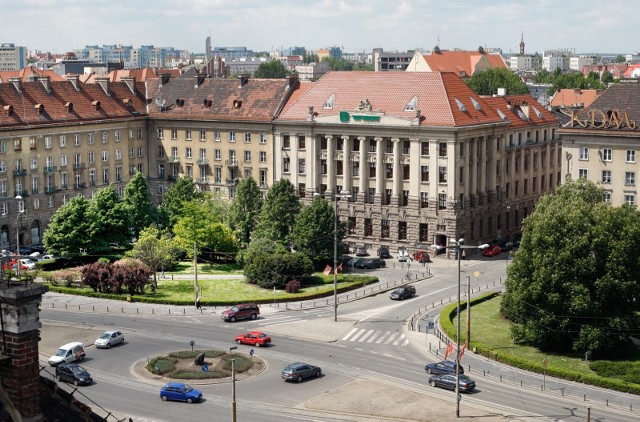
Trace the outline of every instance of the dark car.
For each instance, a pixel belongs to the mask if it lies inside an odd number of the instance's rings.
[[[433,387],[438,387],[453,390],[455,390],[456,382],[456,375],[448,374],[442,375],[436,375],[429,378],[429,384]],[[472,392],[475,388],[475,382],[471,378],[466,375],[459,375],[459,390],[463,392]]]
[[[171,400],[174,401],[183,401],[189,403],[198,402],[202,400],[202,393],[198,390],[186,384],[177,382],[170,382],[163,386],[160,391],[160,396],[163,401]]]
[[[374,269],[384,267],[386,266],[386,262],[380,258],[356,258],[353,262],[353,267],[363,269]]]
[[[61,364],[56,366],[55,377],[57,381],[63,381],[67,382],[72,383],[77,386],[80,385],[90,385],[93,381],[91,375],[81,366],[77,364]]]
[[[404,299],[413,297],[416,293],[416,291],[415,287],[411,285],[407,285],[399,288],[391,292],[390,297],[393,300],[404,300]]]
[[[298,362],[287,365],[282,372],[282,377],[285,381],[289,381],[294,380],[301,383],[303,379],[311,377],[320,377],[322,373],[320,367],[304,363]]]
[[[456,362],[447,360],[436,363],[429,363],[425,365],[425,371],[430,374],[434,374],[438,375],[445,374],[455,374],[456,370]],[[464,370],[462,366],[460,366],[460,374],[464,374]]]
[[[391,258],[391,255],[388,247],[384,246],[380,246],[382,247],[378,248],[378,257],[383,259],[387,259]]]
[[[232,307],[231,309],[223,311],[221,314],[221,318],[226,321],[234,322],[241,319],[250,319],[255,320],[260,313],[259,308],[255,303],[246,303],[244,304],[239,304]]]
[[[33,252],[40,252],[38,253],[43,254],[45,253],[45,249],[44,245],[40,244],[34,244],[36,245],[32,245],[31,248]]]
[[[25,246],[20,246],[18,252],[19,255],[29,255],[34,252],[33,248]]]

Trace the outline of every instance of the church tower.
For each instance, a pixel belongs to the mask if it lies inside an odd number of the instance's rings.
[[[521,35],[521,41],[519,45],[520,47],[520,55],[524,55],[525,53],[525,44],[523,38],[523,32]]]

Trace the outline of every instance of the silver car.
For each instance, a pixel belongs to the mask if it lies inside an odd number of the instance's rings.
[[[98,348],[111,348],[112,345],[121,344],[125,341],[123,333],[120,331],[114,330],[106,331],[103,333],[95,340],[94,345]]]

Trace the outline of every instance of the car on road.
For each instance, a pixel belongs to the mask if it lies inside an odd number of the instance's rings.
[[[117,330],[104,331],[95,341],[94,344],[96,348],[110,348],[114,345],[119,344],[123,344],[125,340],[122,332]]]
[[[456,382],[456,375],[448,374],[444,374],[442,375],[436,375],[429,378],[429,384],[433,387],[438,387],[453,390],[455,390]],[[459,375],[459,390],[463,392],[470,392],[474,390],[476,386],[475,381],[466,375]]]
[[[404,299],[413,297],[416,293],[416,291],[415,287],[411,285],[407,285],[396,289],[392,291],[390,295],[390,299],[395,300],[404,300]]]
[[[79,342],[71,342],[61,346],[55,354],[49,358],[48,363],[52,366],[56,366],[63,363],[71,363],[77,361],[82,361],[85,357],[85,353],[83,344]]]
[[[24,269],[31,270],[35,270],[36,268],[36,263],[32,260],[28,258],[23,258],[21,259],[20,260],[21,264],[21,268]]]
[[[368,256],[369,254],[365,246],[357,246],[355,250],[355,255],[360,257],[364,256]]]
[[[170,382],[163,386],[160,391],[160,396],[163,401],[183,401],[188,403],[199,402],[202,400],[202,395],[201,391],[193,388],[185,383],[175,382]]]
[[[255,320],[260,313],[259,308],[255,303],[246,303],[240,304],[234,306],[228,310],[223,311],[221,314],[221,318],[225,321],[235,322],[237,320],[244,319],[248,319]]]
[[[304,378],[316,377],[320,377],[322,374],[321,368],[307,363],[296,362],[288,365],[282,370],[282,378],[286,381],[293,381],[302,382]]]
[[[396,255],[397,259],[401,262],[404,262],[410,259],[409,254],[406,248],[404,247],[399,247]]]
[[[266,346],[271,343],[271,337],[263,332],[257,331],[252,331],[247,333],[238,335],[235,338],[235,342],[239,344],[255,345],[257,347]]]
[[[498,255],[503,252],[502,251],[502,250],[499,246],[495,245],[491,245],[482,250],[483,255],[489,257],[493,257]]]
[[[55,377],[56,381],[63,381],[67,382],[72,383],[76,386],[81,385],[90,385],[93,381],[91,375],[81,366],[77,364],[61,364],[56,367],[55,373]]]
[[[384,246],[382,246],[378,248],[377,253],[379,258],[386,259],[391,258],[391,255],[388,247]]]
[[[440,375],[443,374],[455,374],[456,370],[456,362],[447,360],[443,360],[443,361],[435,363],[429,363],[425,365],[425,371],[430,374]],[[460,374],[464,374],[464,370],[462,366],[460,366]]]
[[[432,261],[428,251],[423,249],[418,249],[413,255],[413,259],[421,264],[423,261],[427,263],[433,262]]]

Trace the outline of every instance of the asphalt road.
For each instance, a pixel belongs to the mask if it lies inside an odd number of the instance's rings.
[[[452,392],[428,387],[424,363],[438,359],[431,349],[438,348],[435,336],[406,331],[406,322],[418,309],[431,308],[420,320],[425,324],[439,312],[440,303],[447,304],[457,296],[458,270],[455,262],[439,258],[430,267],[434,276],[415,283],[418,293],[415,298],[399,302],[390,301],[386,292],[339,304],[339,322],[333,322],[333,305],[312,308],[292,306],[287,309],[263,306],[263,316],[257,320],[231,324],[220,321],[219,310],[207,309],[201,314],[196,312],[131,315],[112,306],[109,313],[98,306],[98,312],[90,311],[85,298],[44,298],[41,317],[45,324],[42,331],[41,356],[44,361],[62,343],[76,339],[91,344],[101,330],[116,327],[124,330],[127,341],[123,346],[104,351],[88,347],[85,365],[97,381],[94,385],[79,390],[106,410],[141,421],[175,420],[185,416],[185,404],[160,402],[158,391],[162,381],[141,378],[134,368],[135,364],[167,351],[189,349],[189,340],[195,340],[196,347],[225,349],[232,345],[233,337],[240,332],[256,328],[270,333],[275,341],[272,347],[253,350],[267,362],[267,369],[257,377],[237,382],[238,421],[307,420],[388,420],[443,421],[455,419],[455,396]],[[468,353],[465,357],[465,368],[469,365],[478,385],[478,392],[461,397],[462,416],[488,421],[519,420],[549,420],[584,421],[587,405],[592,405],[592,420],[625,421],[638,415],[592,401],[600,391],[590,392],[589,402],[579,401],[577,393],[565,398],[552,391],[541,392],[527,383],[522,387],[517,384],[521,372],[505,368]],[[188,420],[206,420],[230,417],[230,383],[200,386],[208,400],[202,404],[188,406]],[[478,288],[504,278],[507,261],[496,259],[470,260],[462,261],[461,278],[465,284],[469,274]],[[287,362],[305,360],[323,367],[324,377],[299,384],[282,383],[279,372]],[[376,270],[381,277],[392,281],[401,280],[406,273],[405,267]],[[80,312],[72,305],[64,309],[61,303],[83,302]],[[410,267],[412,275],[424,271],[419,264]],[[503,370],[505,379],[483,375],[488,371],[493,375]],[[631,398],[614,394],[622,403]],[[250,347],[240,345],[239,350],[249,351]],[[56,299],[58,304],[54,310],[51,305]],[[633,407],[640,410],[637,398]],[[501,289],[499,281],[494,288]],[[554,381],[547,378],[550,387]]]

